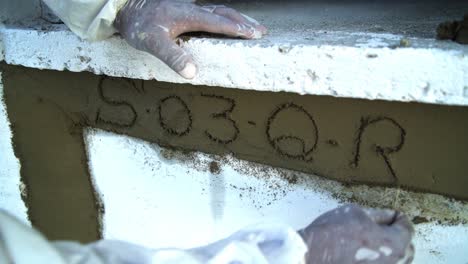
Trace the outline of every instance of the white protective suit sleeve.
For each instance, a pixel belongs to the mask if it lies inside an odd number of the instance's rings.
[[[152,249],[120,241],[103,240],[86,245],[74,242],[51,242],[47,240],[38,232],[25,225],[7,213],[0,209],[0,263],[28,264],[32,263],[39,264],[125,264],[177,264],[181,263],[188,264],[226,264],[230,263],[247,264],[295,264],[304,263],[304,258],[306,251],[306,247],[301,237],[292,229],[283,225],[276,225],[264,224],[244,229],[225,239],[203,247],[185,250],[179,249]]]
[[[83,39],[90,40],[92,41],[105,39],[113,35],[116,31],[113,24],[118,12],[125,4],[128,0],[42,0],[73,32]]]

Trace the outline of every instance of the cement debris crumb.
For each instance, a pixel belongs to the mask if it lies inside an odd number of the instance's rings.
[[[461,44],[468,44],[468,13],[464,15],[463,20],[459,21],[447,21],[440,24],[437,29],[437,39],[442,40],[451,40],[457,42]]]

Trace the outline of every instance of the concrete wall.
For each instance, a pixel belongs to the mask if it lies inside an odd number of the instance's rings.
[[[92,74],[74,74],[66,72],[38,71],[20,67],[8,66],[5,71],[6,99],[12,123],[28,125],[32,138],[36,132],[33,123],[37,121],[33,116],[45,105],[54,105],[63,112],[64,118],[70,118],[64,125],[77,127],[92,126],[134,136],[169,146],[220,154],[233,153],[240,158],[320,175],[349,183],[365,183],[398,187],[441,194],[461,199],[468,199],[464,186],[468,185],[467,166],[465,159],[468,155],[467,142],[463,135],[468,134],[468,108],[462,107],[345,99],[288,93],[273,93],[179,85],[159,82],[100,77]],[[37,107],[34,113],[26,114],[20,109]],[[44,141],[51,137],[44,134]],[[55,127],[51,122],[47,127]],[[22,140],[31,140],[26,136]]]
[[[26,183],[29,196],[25,197],[32,223],[52,239],[76,239],[86,242],[97,238],[120,239],[153,247],[192,247],[221,238],[246,225],[266,221],[281,221],[299,229],[320,214],[340,204],[354,202],[369,206],[397,208],[407,213],[416,225],[416,263],[462,263],[467,257],[464,249],[468,235],[468,205],[442,196],[409,192],[401,189],[346,185],[317,176],[240,160],[231,155],[212,155],[173,149],[185,146],[176,141],[166,142],[169,148],[126,136],[94,129],[81,129],[90,125],[126,133],[130,131],[127,121],[132,121],[132,109],[120,99],[148,98],[147,103],[141,102],[143,112],[137,107],[136,126],[144,128],[141,137],[151,140],[154,132],[149,124],[159,122],[150,118],[157,111],[160,98],[153,95],[171,91],[187,100],[196,124],[204,112],[194,107],[190,98],[210,88],[203,87],[161,87],[157,85],[133,86],[133,81],[122,79],[106,79],[98,86],[100,78],[90,74],[79,74],[32,70],[19,67],[5,66],[5,98],[14,129],[15,150],[22,162],[22,178]],[[6,191],[0,192],[0,206],[26,220],[25,207],[21,200],[20,190],[19,164],[13,153],[8,122],[4,112],[0,123],[5,130],[0,130],[0,149],[10,165],[0,167],[2,185]],[[162,114],[167,127],[179,132],[187,123],[177,121],[185,118],[186,109],[180,104],[171,105],[180,101],[174,100],[166,105],[171,111]],[[231,128],[224,131],[215,125],[206,127],[217,137],[232,137]],[[202,143],[199,147],[204,148],[206,134],[199,137],[187,136],[191,140]],[[388,171],[384,171],[375,179],[388,177]],[[221,110],[225,104],[208,104]],[[341,149],[340,144],[329,142],[331,147]],[[330,123],[344,119],[327,117]],[[253,133],[241,126],[240,133]],[[249,144],[242,136],[238,135],[243,144]],[[276,94],[263,94],[272,99]],[[224,89],[218,87],[217,92],[225,93]]]
[[[283,221],[299,229],[319,214],[339,204],[353,202],[369,206],[397,208],[409,214],[416,225],[416,263],[465,263],[468,232],[468,211],[466,203],[442,196],[404,190],[410,188],[466,198],[466,125],[467,109],[463,107],[377,102],[313,96],[300,96],[296,93],[446,104],[468,105],[467,47],[420,37],[432,37],[432,29],[440,20],[458,18],[463,9],[456,5],[445,8],[428,4],[426,9],[410,4],[400,8],[368,10],[364,4],[351,7],[316,8],[309,0],[307,8],[288,5],[291,10],[302,10],[303,16],[295,16],[291,24],[279,23],[278,15],[291,14],[281,9],[259,8],[241,4],[236,6],[265,22],[272,30],[270,36],[258,41],[192,39],[184,44],[186,49],[194,54],[201,67],[200,76],[191,83],[245,89],[241,90],[106,78],[93,75],[40,71],[8,66],[4,76],[6,88],[0,83],[1,95],[8,105],[0,104],[0,206],[37,227],[51,239],[72,239],[88,242],[101,237],[127,240],[155,247],[175,246],[186,247],[198,245],[223,236],[244,225],[261,220]],[[0,28],[0,44],[6,43],[5,60],[9,63],[44,69],[82,71],[143,79],[158,79],[173,82],[185,82],[154,58],[132,49],[118,38],[96,43],[83,42],[63,27],[57,26],[54,31],[45,32],[32,29]],[[24,21],[40,15],[39,1],[1,1],[0,19],[12,14],[14,20]],[[402,47],[399,42],[408,33],[411,47]],[[394,187],[390,188],[353,184],[357,181]],[[270,166],[240,160],[226,152],[242,158],[274,165]],[[217,156],[190,152],[186,149],[222,154]],[[352,183],[344,185],[314,174]],[[290,91],[297,94],[271,93],[265,91]],[[327,17],[343,16],[332,24]],[[361,32],[348,32],[361,24]],[[114,132],[90,129],[82,130],[91,126]],[[347,31],[327,32],[330,28]],[[388,23],[396,18],[401,24]],[[434,14],[428,23],[427,13]],[[145,141],[116,133],[134,136]]]
[[[22,177],[28,188],[28,202],[32,222],[52,238],[72,238],[88,241],[99,238],[101,225],[99,218],[103,212],[100,198],[94,194],[87,163],[82,128],[96,127],[141,138],[167,147],[221,154],[231,153],[244,159],[307,172],[350,183],[365,182],[375,185],[383,185],[406,188],[442,193],[452,196],[464,198],[466,144],[460,141],[465,133],[467,108],[403,103],[378,102],[280,93],[271,93],[173,84],[104,77],[83,73],[44,71],[4,65],[5,98],[14,131],[15,150],[22,163]],[[425,196],[414,195],[403,199],[405,206],[410,201],[417,203],[405,209],[426,221],[441,221],[453,224],[464,223],[467,211],[457,202],[429,199]],[[394,194],[375,197],[369,196],[372,192],[387,194],[376,187],[365,191],[356,191],[350,196],[342,197],[339,191],[334,193],[346,201],[353,201],[372,206],[396,207]],[[297,184],[298,178],[294,174],[283,178],[291,185]],[[78,228],[70,229],[68,223],[73,223]]]
[[[456,208],[458,203],[432,195],[412,194],[394,189],[373,188],[374,196],[367,186],[349,188],[332,181],[324,180],[318,177],[239,160],[231,156],[222,157],[197,153],[185,153],[161,147],[138,139],[97,130],[88,130],[85,136],[93,179],[105,207],[105,213],[103,217],[103,236],[112,239],[121,239],[153,247],[192,247],[219,239],[247,225],[271,221],[287,223],[295,228],[301,228],[318,215],[348,201],[345,197],[367,195],[365,201],[374,200],[378,203],[382,203],[386,200],[412,216],[420,216],[429,211],[444,211],[446,216],[453,214],[443,204],[451,204],[454,210],[467,211],[467,205]],[[443,264],[447,263],[464,264],[468,257],[468,253],[465,249],[468,242],[468,226],[460,224],[445,225],[431,221],[417,224],[414,242],[416,250],[415,264]],[[293,185],[288,179],[297,178]],[[422,199],[427,205],[426,209],[422,204]]]

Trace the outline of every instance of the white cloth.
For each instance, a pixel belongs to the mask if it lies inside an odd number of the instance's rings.
[[[42,0],[73,32],[83,39],[91,41],[104,40],[118,31],[113,27],[113,23],[120,9],[125,5],[128,0]],[[172,1],[185,2],[193,2],[196,0],[174,0]]]
[[[95,40],[101,40],[109,37],[114,34],[117,30],[112,26],[118,12],[125,4],[128,0],[43,0],[56,15],[76,34],[83,39],[94,41]]]
[[[92,244],[84,245],[74,242],[51,242],[47,240],[38,232],[25,225],[10,215],[0,209],[0,263],[31,264],[73,264],[77,263],[84,264],[180,264],[226,264],[230,263],[247,264],[295,264],[304,263],[304,258],[306,251],[306,247],[301,237],[291,228],[281,225],[263,224],[244,229],[225,239],[203,247],[185,250],[179,249],[161,249],[155,250],[120,241],[102,240]]]

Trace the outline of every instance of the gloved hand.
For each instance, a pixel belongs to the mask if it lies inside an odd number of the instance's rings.
[[[182,76],[188,79],[194,78],[197,72],[197,67],[191,55],[186,52],[174,42],[175,38],[181,34],[189,32],[207,32],[248,39],[259,38],[266,33],[266,28],[253,19],[234,10],[223,6],[197,6],[194,1],[168,0],[128,0],[125,6],[120,10],[114,23],[115,27],[129,44],[137,49],[145,51],[157,57]]]
[[[355,205],[347,205],[328,212],[319,217],[304,229],[299,232],[308,246],[308,252],[306,256],[306,263],[312,263],[316,264],[329,263],[354,264],[360,263],[373,264],[394,264],[398,263],[407,264],[412,262],[414,252],[414,248],[411,242],[414,231],[412,225],[406,216],[398,212],[391,210],[367,209],[362,208]]]

